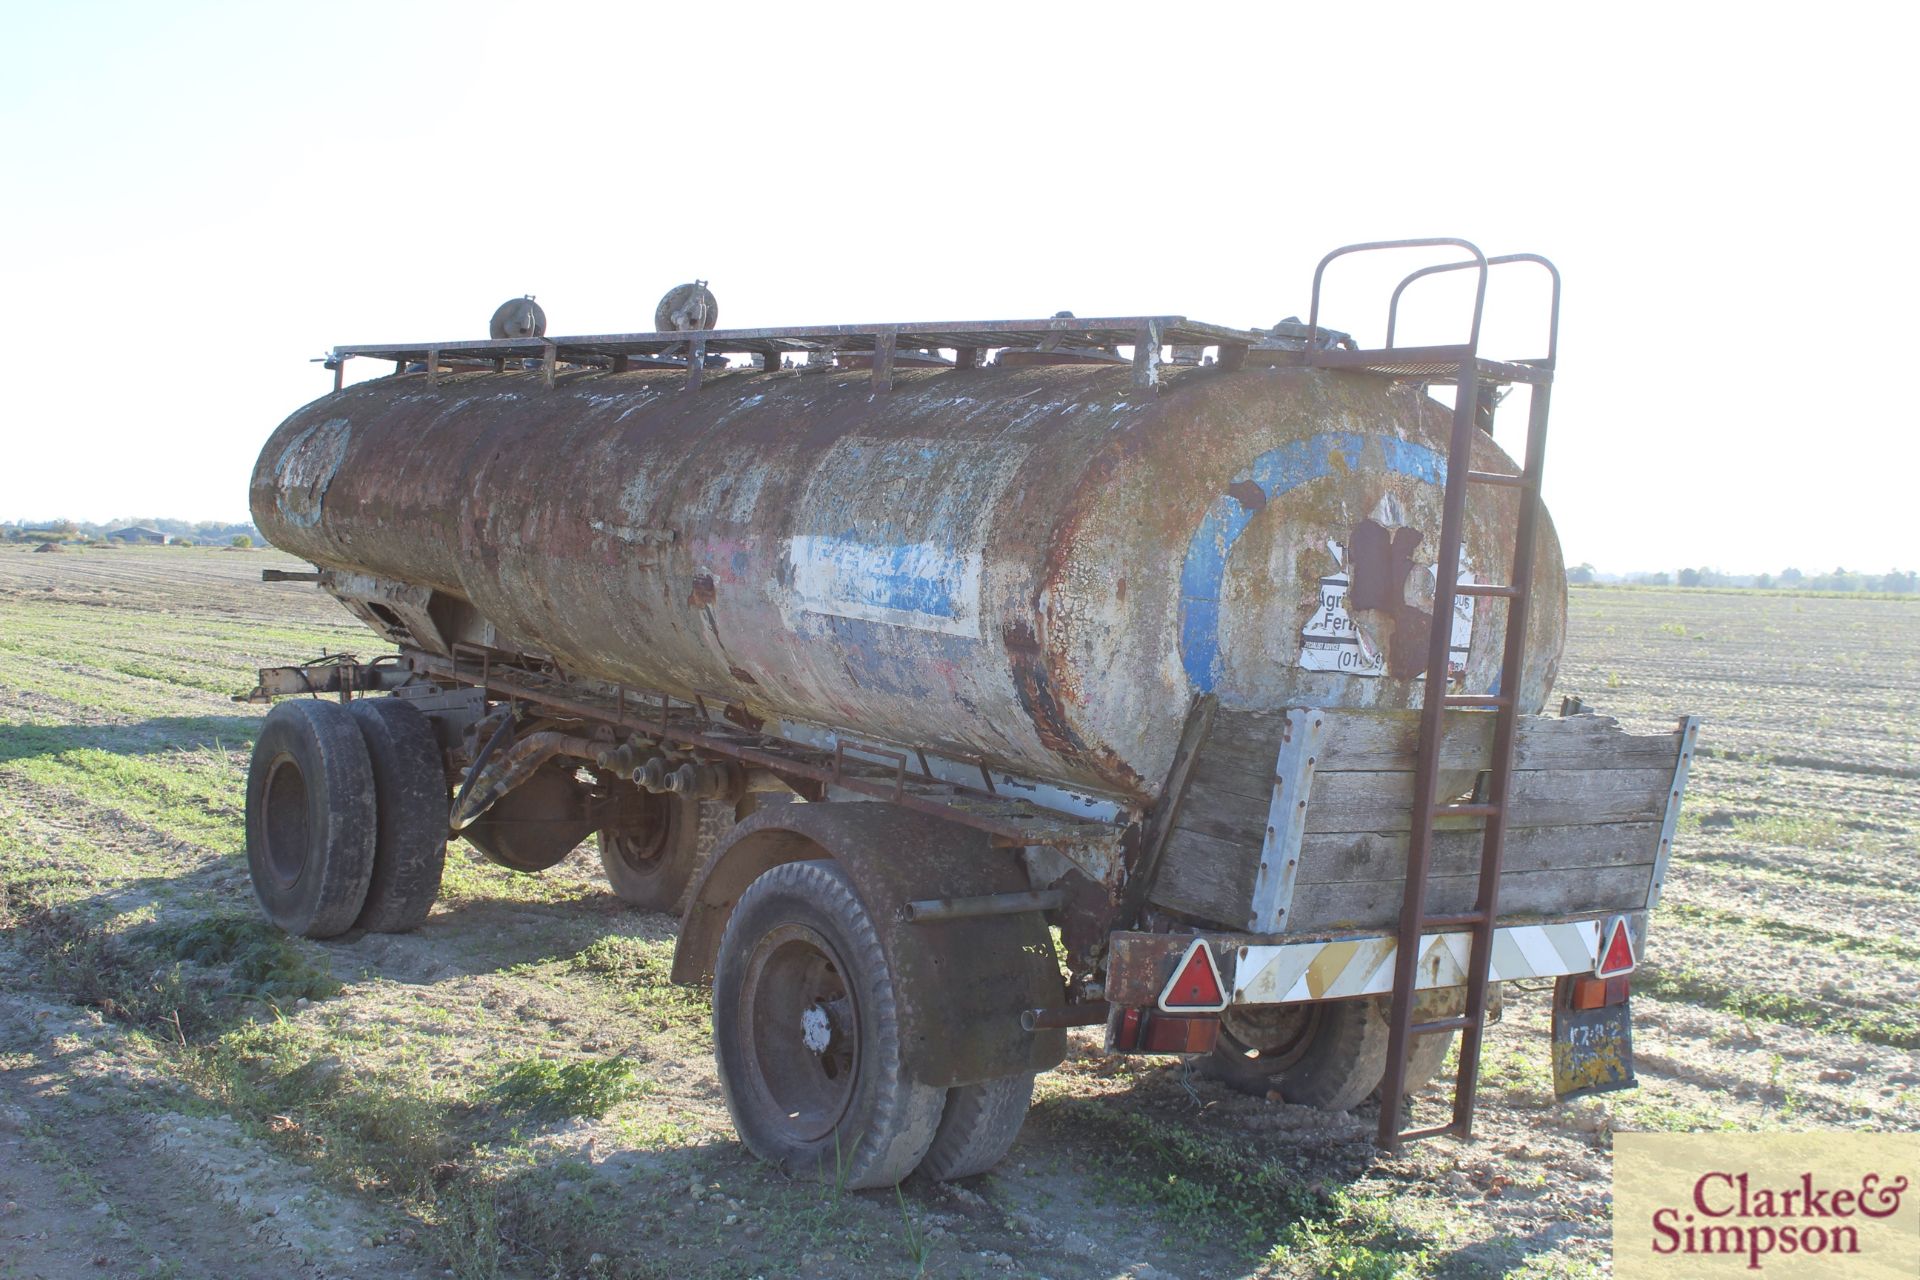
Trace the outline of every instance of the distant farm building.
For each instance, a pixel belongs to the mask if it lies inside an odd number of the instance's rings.
[[[108,538],[131,544],[163,545],[170,540],[168,535],[152,528],[133,526],[108,533]]]

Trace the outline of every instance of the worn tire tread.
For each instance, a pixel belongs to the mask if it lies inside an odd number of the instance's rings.
[[[280,702],[269,712],[256,739],[246,789],[247,846],[256,896],[271,921],[287,932],[314,939],[335,937],[353,927],[364,903],[374,861],[376,826],[372,764],[358,726],[343,705],[314,699]],[[265,770],[283,748],[299,762],[309,798],[307,870],[315,875],[311,892],[304,888],[297,899],[276,904],[263,887],[261,824],[265,822]]]
[[[376,853],[366,899],[356,926],[375,932],[408,932],[425,922],[437,897],[444,872],[449,804],[445,769],[439,745],[425,716],[401,700],[389,697],[356,700],[349,707],[365,740],[373,769],[377,817]]]
[[[904,1060],[898,994],[872,918],[842,870],[830,861],[797,861],[774,866],[759,877],[741,894],[723,935],[714,983],[714,1035],[723,1091],[737,1131],[754,1153],[796,1176],[816,1176],[853,1190],[896,1186],[920,1164],[938,1130],[947,1090],[913,1081]],[[727,985],[731,970],[744,963],[757,939],[742,936],[757,912],[757,904],[785,893],[824,913],[842,933],[861,985],[861,1017],[873,1029],[870,1043],[862,1047],[862,1071],[871,1073],[874,1086],[867,1130],[839,1153],[837,1169],[831,1151],[809,1168],[799,1153],[763,1146],[743,1121],[729,1081],[726,1045],[733,1043],[734,1029],[723,1021],[731,1002]]]
[[[936,1181],[951,1181],[984,1173],[1003,1159],[1020,1133],[1030,1106],[1036,1075],[1028,1073],[950,1089],[932,1145],[919,1165],[919,1172]]]

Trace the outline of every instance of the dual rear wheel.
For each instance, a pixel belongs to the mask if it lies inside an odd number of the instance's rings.
[[[412,930],[424,921],[440,889],[447,833],[448,795],[440,751],[425,716],[399,700],[381,697],[344,705],[311,699],[277,704],[264,721],[252,755],[246,791],[246,827],[249,868],[256,896],[269,919],[287,932],[315,939],[334,937],[353,928],[392,933]]]

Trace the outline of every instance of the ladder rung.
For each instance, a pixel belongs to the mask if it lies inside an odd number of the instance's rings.
[[[1470,1019],[1463,1014],[1428,1022],[1412,1024],[1408,1030],[1409,1037],[1426,1034],[1461,1030],[1471,1025]]]
[[[1526,477],[1520,474],[1469,471],[1466,476],[1470,482],[1486,484],[1501,487],[1519,488],[1525,485]]]
[[[1506,707],[1512,705],[1512,699],[1504,695],[1482,694],[1443,695],[1442,705],[1449,707]]]
[[[1487,922],[1487,916],[1483,913],[1476,912],[1463,914],[1426,916],[1420,921],[1422,927],[1452,928],[1462,926],[1474,926]]]
[[[1456,803],[1435,805],[1432,812],[1438,817],[1494,817],[1501,811],[1500,806],[1488,803]]]
[[[1421,1129],[1402,1131],[1398,1136],[1403,1141],[1414,1141],[1433,1137],[1458,1135],[1458,1122],[1451,1121],[1445,1124]]]
[[[1517,598],[1521,593],[1520,589],[1514,585],[1485,583],[1461,583],[1456,585],[1456,595],[1507,598]]]

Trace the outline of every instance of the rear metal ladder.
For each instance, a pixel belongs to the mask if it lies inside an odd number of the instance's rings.
[[[1431,239],[1349,245],[1328,255],[1316,269],[1307,362],[1316,366],[1349,368],[1456,387],[1418,745],[1404,900],[1398,928],[1386,1069],[1380,1090],[1379,1145],[1391,1151],[1407,1140],[1450,1134],[1466,1140],[1471,1130],[1491,970],[1532,581],[1552,372],[1556,356],[1560,279],[1549,260],[1530,253],[1489,258],[1466,240]],[[1375,250],[1442,246],[1465,249],[1470,260],[1426,267],[1403,278],[1391,297],[1385,350],[1318,351],[1321,280],[1329,263],[1342,255]],[[1546,358],[1507,364],[1479,358],[1478,348],[1489,268],[1514,263],[1532,263],[1547,271],[1553,283]],[[1478,273],[1469,341],[1454,347],[1395,348],[1394,337],[1399,300],[1409,284],[1429,274],[1471,269]],[[1459,583],[1468,490],[1474,483],[1516,489],[1520,499],[1509,583]],[[1508,611],[1499,684],[1492,693],[1450,693],[1449,661],[1456,601],[1459,596],[1505,601]],[[1414,1036],[1461,1031],[1451,1121],[1434,1127],[1402,1131],[1400,1115],[1410,1048]],[[1429,914],[1427,902],[1435,821],[1445,817],[1482,818],[1484,825],[1475,904],[1464,914]],[[1484,794],[1467,803],[1441,803],[1437,792],[1446,712],[1452,708],[1494,717],[1493,748]],[[1466,929],[1471,935],[1464,1013],[1421,1023],[1413,1020],[1418,962],[1428,933]],[[1476,472],[1470,464],[1477,430],[1491,434],[1495,390],[1500,384],[1526,382],[1532,389],[1524,460],[1519,474]]]

